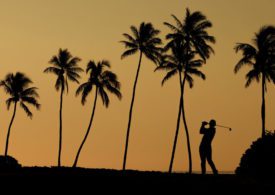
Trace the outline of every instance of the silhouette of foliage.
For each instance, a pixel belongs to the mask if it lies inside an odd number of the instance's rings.
[[[125,148],[123,162],[123,170],[127,169],[126,168],[127,155],[129,138],[131,125],[132,114],[134,102],[137,83],[140,69],[141,65],[142,57],[144,55],[150,60],[154,62],[155,64],[160,63],[162,48],[158,46],[162,44],[162,43],[161,39],[157,37],[160,32],[159,30],[155,29],[151,23],[143,23],[145,22],[141,23],[139,29],[138,29],[134,26],[130,27],[133,34],[133,36],[130,35],[125,33],[122,35],[127,39],[123,41],[120,42],[125,46],[126,50],[121,56],[122,59],[126,57],[134,54],[138,52],[139,52],[139,59],[138,66],[134,83],[131,103],[129,113],[129,117],[127,129],[126,138]]]
[[[40,108],[40,104],[38,103],[37,99],[39,96],[37,92],[37,88],[35,87],[29,87],[29,86],[32,82],[25,74],[18,72],[15,74],[11,73],[6,75],[5,79],[0,82],[0,87],[3,87],[5,92],[10,96],[6,101],[6,104],[9,111],[11,104],[14,104],[14,109],[13,113],[8,130],[6,141],[5,154],[6,157],[8,153],[9,140],[11,128],[16,114],[17,107],[17,103],[19,103],[20,107],[24,110],[28,117],[32,118],[33,115],[28,106],[29,105],[31,105],[38,109]]]
[[[245,175],[256,175],[273,176],[274,178],[275,174],[275,131],[273,132],[266,132],[265,136],[260,138],[259,138],[251,144],[250,148],[246,150],[242,157],[240,161],[240,163],[236,170],[236,174]]]
[[[14,158],[8,155],[6,156],[0,156],[0,170],[4,170],[15,169],[23,167],[20,165],[22,164],[19,164],[17,160]]]
[[[275,83],[275,26],[263,26],[260,30],[255,36],[253,40],[252,39],[254,46],[250,44],[244,43],[237,43],[235,47],[236,52],[242,51],[242,57],[236,65],[233,72],[237,73],[245,64],[251,67],[251,69],[246,75],[247,80],[245,86],[246,87],[250,86],[251,82],[254,81],[260,82],[261,78],[262,96],[262,105],[261,109],[262,125],[262,138],[265,134],[265,93],[267,90],[266,82],[271,82]]]
[[[170,174],[172,172],[174,157],[176,149],[178,135],[179,129],[181,112],[183,111],[182,108],[183,100],[182,102],[183,90],[183,86],[182,73],[184,73],[184,82],[186,79],[190,87],[193,87],[193,77],[191,76],[195,75],[203,79],[205,79],[205,75],[197,68],[199,68],[203,65],[204,61],[199,59],[194,59],[195,57],[195,52],[189,53],[187,53],[187,51],[186,47],[185,47],[179,43],[175,42],[172,43],[174,44],[170,46],[170,48],[172,53],[171,55],[165,54],[167,55],[163,55],[161,65],[156,68],[155,70],[163,70],[167,71],[167,73],[163,79],[162,81],[162,85],[168,80],[174,76],[179,74],[179,83],[181,95],[180,100],[178,115],[177,121],[176,130],[174,141],[171,158],[169,168],[168,172],[169,170]],[[188,60],[188,65],[187,67],[185,61]],[[191,154],[191,150],[190,148],[190,152]],[[190,169],[190,173],[192,172]]]
[[[58,55],[52,57],[49,63],[54,66],[47,67],[44,71],[44,73],[52,73],[57,76],[57,79],[55,85],[56,90],[59,91],[61,88],[60,99],[59,120],[59,137],[58,158],[58,165],[60,168],[61,164],[62,140],[62,116],[63,98],[63,94],[65,89],[66,89],[68,93],[68,89],[69,91],[68,80],[74,82],[79,83],[78,79],[80,79],[80,77],[79,73],[83,71],[78,65],[81,59],[77,57],[73,57],[70,52],[66,49],[62,50],[63,49],[59,49],[59,51]]]
[[[189,132],[186,119],[184,105],[184,89],[186,80],[189,84],[191,89],[193,85],[193,79],[190,74],[196,75],[205,80],[205,75],[195,67],[191,67],[193,62],[192,61],[195,56],[199,58],[205,62],[209,58],[211,53],[215,52],[209,44],[211,43],[215,43],[215,37],[208,34],[207,29],[212,27],[212,23],[208,20],[204,14],[198,11],[192,13],[187,7],[185,16],[182,21],[172,14],[172,16],[176,23],[175,25],[165,22],[164,24],[173,32],[166,35],[166,39],[169,41],[166,45],[164,50],[174,49],[175,45],[180,45],[182,52],[180,59],[184,66],[182,79],[180,73],[181,99],[181,109],[184,126],[187,139],[188,154],[189,162],[189,173],[192,173],[192,158],[191,145],[189,136]],[[172,70],[167,76],[172,76]],[[170,162],[170,169],[172,169]],[[174,140],[174,144],[176,143]]]
[[[105,70],[105,68],[110,68],[111,66],[109,62],[105,60],[103,60],[97,63],[93,61],[89,61],[87,65],[86,73],[88,73],[89,77],[88,81],[84,83],[79,86],[76,92],[76,95],[79,95],[81,93],[82,97],[81,101],[84,106],[87,97],[92,90],[95,86],[95,95],[94,104],[89,124],[84,138],[79,148],[74,162],[73,167],[77,166],[78,159],[83,146],[89,134],[94,116],[96,107],[97,99],[98,94],[99,94],[102,100],[103,103],[107,108],[110,102],[107,92],[109,92],[115,95],[121,100],[122,96],[120,92],[120,83],[117,78],[117,75],[112,72],[109,70]]]

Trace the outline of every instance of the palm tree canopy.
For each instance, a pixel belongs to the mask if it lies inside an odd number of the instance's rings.
[[[166,38],[170,41],[169,42],[166,46],[165,49],[172,47],[173,43],[176,42],[181,42],[182,45],[189,44],[186,46],[190,49],[194,49],[200,56],[203,60],[205,60],[209,58],[211,53],[215,53],[214,52],[213,48],[208,44],[211,43],[215,43],[215,39],[214,37],[209,35],[207,31],[208,28],[212,27],[212,23],[200,12],[198,11],[191,13],[189,9],[187,7],[186,11],[186,15],[185,18],[181,21],[174,15],[172,15],[172,16],[176,23],[176,25],[173,25],[169,23],[165,22],[163,23],[172,30],[172,33],[167,34]]]
[[[173,54],[169,55],[163,55],[161,65],[156,68],[155,70],[164,70],[168,71],[162,81],[162,85],[168,80],[176,74],[181,73],[185,73],[186,77],[186,79],[191,89],[193,87],[193,83],[194,83],[192,76],[193,75],[197,76],[203,79],[203,80],[206,78],[204,74],[197,68],[199,68],[203,65],[204,61],[200,59],[195,59],[195,52],[191,52],[187,54],[186,49],[187,48],[182,45],[174,43],[171,49]],[[187,67],[185,61],[187,60],[188,61],[188,65]]]
[[[66,88],[68,92],[68,80],[78,83],[80,82],[78,80],[80,77],[79,73],[83,71],[78,65],[78,64],[81,60],[81,59],[77,57],[73,57],[70,52],[66,49],[62,50],[61,48],[57,56],[53,56],[49,62],[49,63],[53,65],[53,66],[48,67],[43,71],[46,73],[52,73],[56,75],[57,79],[55,85],[56,90],[59,90],[60,88],[64,89]]]
[[[32,117],[32,113],[29,109],[27,105],[31,105],[38,109],[40,108],[40,104],[38,103],[37,99],[39,96],[37,92],[37,88],[35,87],[29,87],[29,85],[33,83],[32,82],[25,74],[18,72],[16,74],[10,73],[6,75],[5,79],[0,82],[0,87],[3,87],[6,93],[10,96],[6,101],[7,108],[9,109],[11,104],[13,103],[20,102],[20,106],[23,108],[26,113],[30,118]]]
[[[251,66],[252,68],[246,75],[247,80],[245,86],[248,87],[253,80],[259,81],[261,77],[261,74],[264,74],[267,81],[275,83],[275,26],[263,26],[260,30],[255,36],[253,40],[253,45],[245,43],[237,43],[234,49],[235,49],[236,53],[240,51],[242,52],[242,57],[235,66],[234,71],[236,73],[245,65]]]
[[[76,96],[82,93],[82,99],[81,101],[83,105],[85,104],[87,96],[92,90],[94,86],[96,87],[104,105],[108,108],[109,102],[109,98],[107,94],[107,92],[109,92],[115,95],[121,100],[122,96],[120,92],[120,83],[117,78],[117,75],[112,72],[109,70],[105,70],[106,68],[110,68],[111,66],[109,62],[105,60],[103,60],[96,63],[95,61],[89,61],[87,65],[86,71],[89,75],[88,81],[80,85],[76,92]]]
[[[124,44],[124,45],[127,50],[121,55],[122,59],[130,55],[134,54],[138,51],[142,52],[149,59],[155,63],[157,63],[162,49],[158,46],[162,44],[162,43],[161,39],[157,37],[160,32],[159,30],[155,29],[151,23],[143,23],[145,22],[141,23],[139,29],[138,29],[134,26],[130,27],[133,34],[133,36],[130,35],[125,33],[122,35],[127,39],[123,41],[120,42]]]

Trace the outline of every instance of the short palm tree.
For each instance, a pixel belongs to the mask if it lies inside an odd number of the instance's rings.
[[[127,129],[125,148],[124,154],[123,165],[123,170],[127,169],[126,168],[127,155],[129,138],[131,125],[132,114],[134,102],[137,83],[143,55],[145,55],[147,58],[155,63],[158,63],[161,55],[161,51],[162,49],[158,46],[162,44],[161,39],[157,37],[160,31],[155,29],[151,23],[144,23],[144,22],[140,24],[139,28],[138,30],[135,26],[131,26],[131,30],[133,34],[133,36],[130,35],[125,33],[123,35],[126,39],[126,41],[121,41],[124,45],[126,49],[126,50],[122,55],[121,57],[122,59],[131,55],[135,54],[139,51],[139,60],[135,79],[134,83],[131,103],[130,107],[128,124]]]
[[[55,87],[57,91],[61,90],[60,95],[60,100],[59,121],[59,140],[58,161],[58,167],[62,166],[61,165],[61,161],[62,141],[62,115],[63,99],[63,95],[66,88],[68,93],[68,80],[74,82],[79,83],[78,80],[80,77],[79,73],[83,71],[78,65],[79,61],[80,63],[80,58],[76,57],[73,57],[67,49],[61,50],[63,49],[60,49],[58,55],[52,57],[50,61],[48,62],[53,66],[47,67],[44,71],[44,73],[52,73],[57,76],[57,81],[56,79]]]
[[[184,115],[183,109],[182,111],[183,105],[182,97],[183,95],[184,87],[183,82],[184,84],[186,80],[187,81],[191,89],[193,87],[193,83],[194,81],[192,75],[198,76],[204,80],[205,79],[205,75],[197,68],[199,68],[203,65],[204,61],[199,59],[194,59],[195,55],[195,52],[189,53],[187,56],[186,52],[186,48],[182,46],[184,45],[178,44],[177,45],[175,41],[172,47],[171,46],[172,54],[170,55],[165,55],[163,56],[163,60],[160,66],[157,67],[156,70],[163,70],[168,71],[162,81],[162,85],[168,80],[174,76],[179,74],[180,97],[179,109],[178,114],[176,129],[176,131],[174,141],[171,158],[168,172],[171,173],[172,171],[177,142],[178,135],[180,123],[180,121],[181,111]],[[188,60],[188,66],[186,66],[185,61]]]
[[[16,114],[17,106],[18,102],[22,109],[26,112],[26,113],[28,117],[32,118],[33,114],[32,113],[28,108],[28,104],[33,106],[37,109],[39,109],[40,105],[37,100],[39,96],[37,92],[37,88],[35,87],[29,87],[29,86],[32,82],[25,74],[18,72],[15,74],[9,73],[11,74],[6,75],[5,79],[0,82],[0,86],[4,88],[4,90],[10,97],[6,100],[7,108],[9,109],[12,103],[13,105],[14,103],[14,109],[12,117],[10,122],[6,139],[5,153],[5,157],[7,157],[8,153],[9,140],[11,128]]]
[[[92,89],[95,88],[95,95],[93,107],[89,124],[86,133],[82,142],[79,148],[74,162],[73,167],[77,166],[78,159],[83,146],[89,134],[94,116],[96,107],[97,99],[98,94],[99,94],[102,100],[103,103],[107,108],[109,104],[109,98],[107,92],[109,92],[115,95],[116,95],[120,100],[122,96],[120,92],[120,84],[117,78],[116,74],[108,70],[105,70],[105,68],[109,68],[111,67],[109,62],[105,60],[104,60],[97,63],[93,61],[88,62],[86,71],[89,75],[89,77],[88,81],[80,85],[76,92],[76,95],[79,95],[81,93],[82,97],[81,101],[83,105],[85,104],[87,96],[88,96],[91,91],[92,93]]]
[[[199,57],[205,61],[210,57],[210,54],[214,52],[212,48],[208,43],[215,43],[215,38],[207,33],[207,29],[212,27],[212,23],[207,19],[205,15],[198,11],[191,13],[187,7],[186,11],[186,15],[182,22],[174,15],[172,15],[176,23],[176,26],[166,22],[164,24],[169,27],[172,32],[165,37],[169,40],[165,48],[166,50],[170,48],[175,44],[182,44],[186,48],[184,51],[186,56],[187,54],[195,52]],[[189,133],[186,120],[184,106],[184,95],[182,95],[182,106],[183,120],[185,128],[187,139],[188,152],[189,160],[189,173],[192,173],[192,163],[191,146],[190,142]],[[182,82],[182,93],[184,93],[185,79],[189,77],[185,76]],[[186,59],[184,63],[187,68],[189,65],[189,61]]]
[[[236,52],[241,51],[242,53],[242,57],[236,65],[234,71],[236,74],[244,65],[248,65],[252,68],[246,75],[247,80],[245,86],[246,87],[250,86],[251,82],[255,79],[259,83],[261,78],[261,82],[262,104],[261,110],[262,126],[262,137],[266,136],[265,135],[265,101],[266,83],[271,81],[275,84],[275,26],[263,26],[260,30],[255,36],[253,40],[254,46],[250,44],[244,43],[237,43],[234,49]]]

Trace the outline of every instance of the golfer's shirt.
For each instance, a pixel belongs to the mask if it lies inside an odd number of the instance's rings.
[[[209,128],[201,127],[200,131],[201,132],[199,133],[204,135],[201,142],[201,147],[202,145],[205,146],[211,146],[211,144],[216,132],[216,129],[214,128]]]

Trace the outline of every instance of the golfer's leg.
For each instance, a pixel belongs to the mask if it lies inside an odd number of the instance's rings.
[[[212,159],[212,152],[211,148],[210,148],[207,153],[207,157],[206,157],[209,164],[214,174],[218,174],[218,172]]]
[[[200,148],[200,154],[201,164],[201,168],[202,174],[205,174],[206,172],[206,158],[205,151],[204,150]]]

